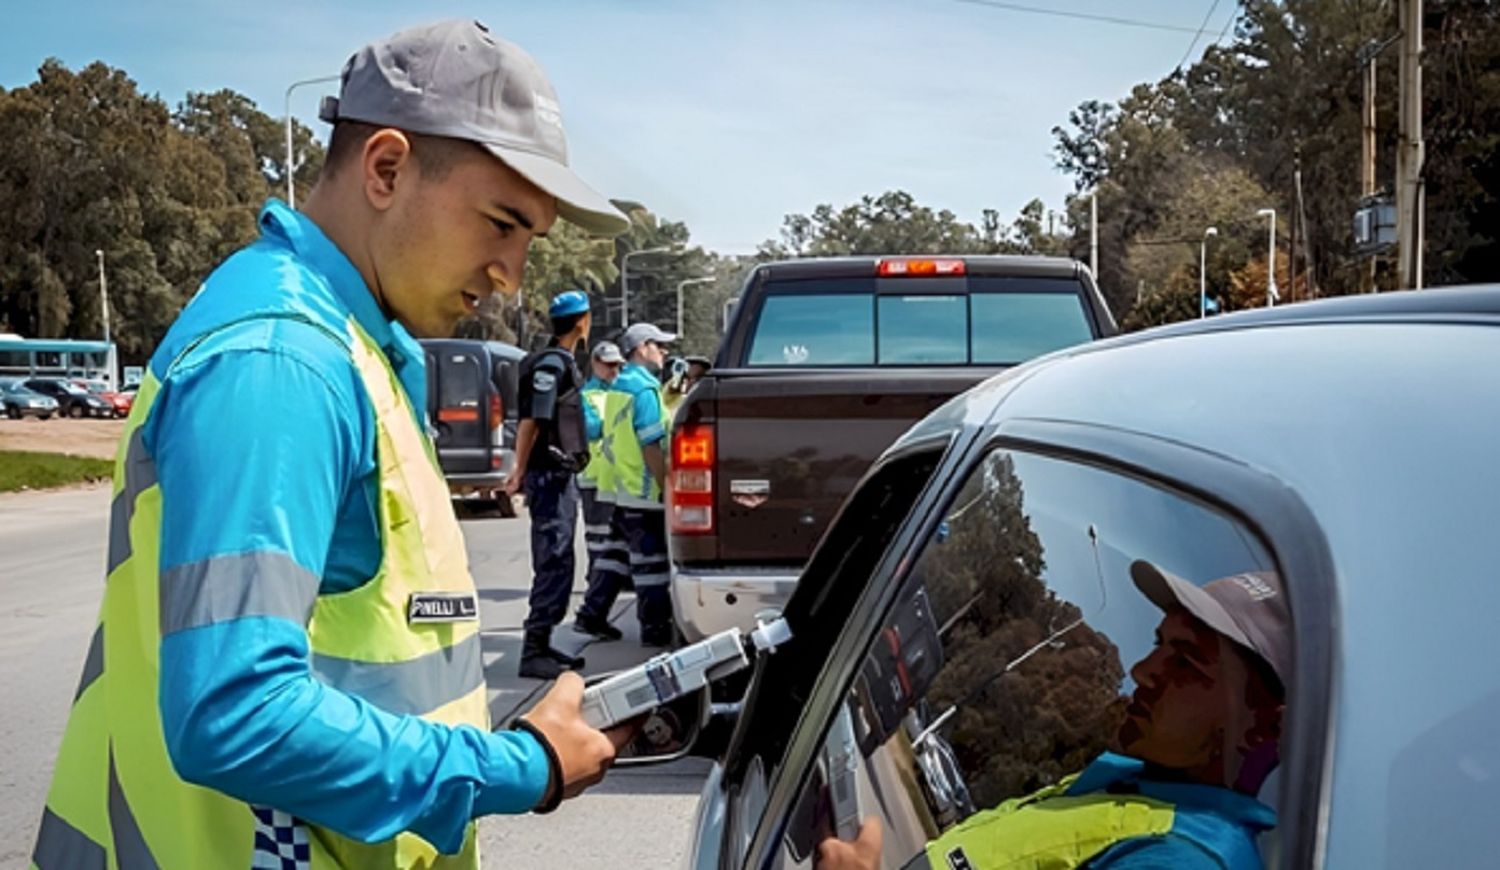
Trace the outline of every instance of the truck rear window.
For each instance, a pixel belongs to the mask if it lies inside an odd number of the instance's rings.
[[[900,280],[851,279],[769,283],[754,325],[746,365],[753,367],[847,367],[921,365],[1013,365],[1051,351],[1091,340],[1093,332],[1079,285],[1075,280],[971,276],[922,282],[920,292],[902,293]]]

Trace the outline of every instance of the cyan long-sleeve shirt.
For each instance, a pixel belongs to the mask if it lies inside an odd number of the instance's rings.
[[[319,681],[312,670],[305,618],[317,595],[347,591],[370,581],[381,563],[374,411],[347,353],[335,339],[351,315],[385,351],[421,423],[426,384],[422,348],[402,327],[385,317],[354,266],[309,219],[273,200],[259,217],[263,237],[219,266],[172,327],[150,364],[162,387],[142,430],[142,445],[155,463],[162,499],[160,566],[163,585],[191,577],[205,600],[174,605],[193,619],[176,619],[160,643],[159,703],[169,753],[180,776],[252,804],[267,805],[359,840],[380,841],[410,830],[445,852],[457,852],[469,819],[485,814],[528,811],[542,799],[550,775],[545,752],[530,734],[447,726],[385,711]]]
[[[656,443],[666,437],[659,391],[660,385],[658,378],[647,369],[639,364],[632,362],[624,365],[620,374],[611,385],[611,389],[631,394],[633,398],[632,425],[639,443],[644,446]]]

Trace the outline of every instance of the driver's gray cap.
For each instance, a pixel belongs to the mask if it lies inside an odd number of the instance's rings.
[[[470,20],[450,20],[408,29],[359,49],[344,66],[339,97],[324,99],[319,115],[324,122],[354,121],[475,142],[557,200],[559,215],[590,233],[614,236],[629,228],[629,220],[603,196],[587,185],[568,167],[567,147],[558,98],[539,64],[519,46],[493,35],[482,23]]]
[[[1280,577],[1273,571],[1247,572],[1217,579],[1200,587],[1145,560],[1137,560],[1129,566],[1133,582],[1146,597],[1164,611],[1179,606],[1223,636],[1255,654],[1272,668],[1285,687],[1290,684],[1292,659],[1291,619]]]

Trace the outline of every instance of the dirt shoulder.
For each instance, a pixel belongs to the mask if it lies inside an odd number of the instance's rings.
[[[106,459],[114,459],[117,443],[125,425],[125,420],[81,419],[54,418],[47,420],[28,419],[14,420],[0,418],[0,449],[57,453]]]

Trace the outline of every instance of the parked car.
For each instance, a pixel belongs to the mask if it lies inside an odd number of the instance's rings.
[[[81,418],[86,416],[101,417],[113,416],[115,412],[114,407],[110,402],[67,380],[55,378],[33,378],[23,382],[25,387],[53,398],[58,404],[60,414],[74,418]]]
[[[113,415],[117,418],[123,418],[128,416],[132,406],[134,397],[134,392],[112,391],[106,382],[98,380],[84,379],[72,379],[72,383],[87,390],[92,394],[102,399],[110,404],[113,410]]]
[[[29,416],[44,420],[49,418],[58,411],[58,403],[50,397],[27,388],[18,381],[12,380],[0,380],[0,403],[6,416],[12,419],[19,419]]]
[[[864,477],[820,543],[784,612],[793,640],[756,660],[748,694],[703,789],[687,866],[694,868],[809,868],[817,845],[844,818],[877,817],[884,831],[882,866],[899,868],[964,819],[1077,772],[1143,713],[1129,697],[1164,611],[1144,594],[1142,562],[1200,585],[1231,574],[1254,595],[1266,594],[1254,578],[1275,575],[1290,613],[1279,743],[1280,766],[1258,792],[1279,818],[1255,843],[1267,867],[1492,867],[1500,849],[1500,706],[1496,643],[1496,493],[1500,491],[1500,380],[1475,374],[1500,370],[1500,287],[1387,294],[1287,306],[1154,330],[1061,352],[994,378],[946,405],[905,434]]]
[[[674,611],[682,633],[691,641],[733,626],[749,628],[760,609],[783,606],[817,540],[865,470],[903,431],[947,400],[997,372],[1053,350],[1115,334],[1116,328],[1087,268],[1071,260],[1039,257],[864,257],[790,261],[760,265],[748,277],[714,365],[684,399],[675,419],[667,498]]]
[[[502,342],[459,339],[422,339],[427,359],[427,410],[439,461],[455,496],[473,496],[493,501],[505,516],[515,515],[511,500],[503,491],[503,482],[515,465],[516,403],[519,363],[525,354],[519,348]]]

